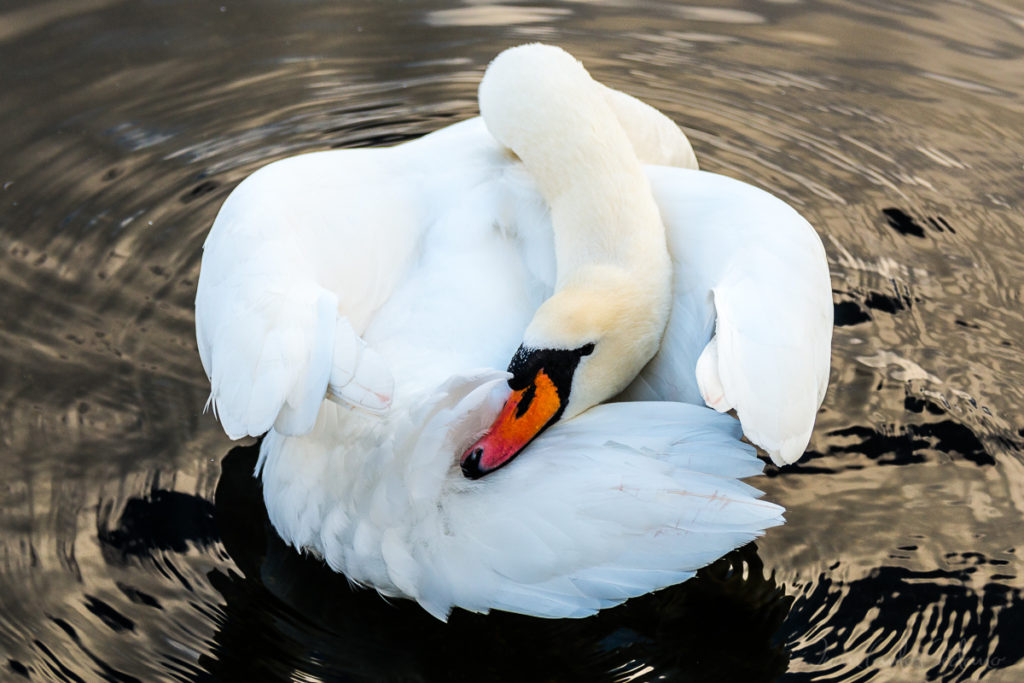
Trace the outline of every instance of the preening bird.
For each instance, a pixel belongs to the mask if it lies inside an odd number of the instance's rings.
[[[206,241],[196,302],[197,337],[215,411],[230,437],[265,434],[258,466],[270,519],[283,539],[383,595],[413,598],[441,620],[456,606],[479,612],[499,609],[546,617],[579,617],[692,576],[695,570],[782,521],[781,510],[739,479],[763,469],[741,431],[779,464],[797,461],[806,447],[827,386],[832,322],[831,288],[824,250],[812,227],[783,201],[742,182],[698,170],[690,143],[674,123],[650,106],[595,81],[578,61],[559,48],[535,44],[503,51],[489,66],[480,85],[480,116],[395,147],[311,153],[271,163],[242,182],[226,200]]]

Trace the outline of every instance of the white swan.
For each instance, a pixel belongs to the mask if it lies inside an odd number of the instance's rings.
[[[710,411],[735,409],[746,433],[779,463],[796,461],[806,446],[827,383],[832,310],[827,264],[819,237],[797,213],[773,196],[732,179],[698,171],[689,143],[677,127],[652,107],[594,82],[580,64],[558,48],[531,44],[504,52],[490,66],[480,88],[482,119],[472,119],[394,148],[313,153],[273,163],[246,179],[226,200],[206,242],[196,303],[198,343],[215,411],[231,437],[265,433],[259,464],[269,516],[284,541],[324,557],[333,569],[388,596],[410,597],[443,620],[454,606],[481,612],[494,608],[547,617],[578,617],[690,577],[696,569],[781,522],[781,510],[738,479],[762,470],[733,418]],[[629,402],[595,405],[620,393]]]

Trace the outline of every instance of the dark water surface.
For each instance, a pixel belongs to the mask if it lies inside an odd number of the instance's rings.
[[[0,679],[61,680],[655,680],[1024,680],[1024,334],[1024,5],[1012,0],[917,2],[758,0],[720,4],[573,2],[531,5],[240,0],[7,2],[0,11]],[[788,522],[684,584],[579,622],[456,613],[446,627],[402,600],[390,604],[286,549],[268,528],[252,470],[255,449],[233,447],[203,408],[208,390],[195,347],[192,309],[202,241],[221,201],[243,177],[269,161],[302,151],[385,144],[412,138],[475,113],[475,88],[486,62],[504,46],[531,40],[554,41],[583,59],[598,79],[647,100],[684,125],[705,168],[763,186],[795,205],[821,232],[832,270],[836,315],[832,382],[805,460],[758,481],[770,499],[788,507]]]

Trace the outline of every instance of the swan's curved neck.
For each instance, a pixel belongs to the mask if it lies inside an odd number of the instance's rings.
[[[619,266],[641,277],[650,264],[667,260],[665,237],[659,212],[635,149],[607,100],[603,89],[574,58],[556,47],[529,45],[503,52],[490,65],[480,87],[481,114],[493,136],[519,156],[551,208],[558,276],[557,290],[584,276],[588,266]]]

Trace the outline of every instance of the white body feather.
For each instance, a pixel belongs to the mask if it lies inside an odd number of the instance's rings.
[[[827,382],[832,308],[827,268],[820,241],[810,226],[782,201],[738,181],[691,169],[648,166],[644,169],[664,223],[673,267],[672,315],[658,353],[623,396],[657,403],[623,402],[596,407],[543,433],[509,466],[475,482],[461,476],[457,456],[492,421],[508,391],[503,372],[536,308],[556,287],[554,238],[546,202],[521,163],[491,137],[480,119],[471,119],[395,148],[314,153],[273,163],[246,179],[225,202],[206,243],[196,304],[198,342],[219,418],[230,437],[267,432],[259,462],[270,519],[286,542],[322,555],[332,567],[384,594],[411,597],[441,619],[456,605],[476,612],[496,608],[549,617],[580,616],[675,582],[781,521],[781,509],[738,480],[762,469],[733,419],[702,407],[702,395],[719,410],[735,408],[747,435],[779,462],[796,460],[805,448]],[[618,92],[603,90],[641,160],[695,166],[689,143],[660,113]]]

